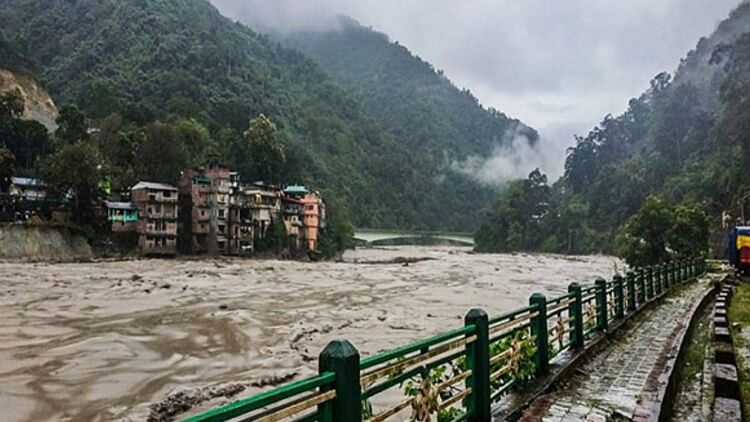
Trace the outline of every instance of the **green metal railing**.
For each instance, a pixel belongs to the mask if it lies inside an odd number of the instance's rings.
[[[491,406],[515,386],[549,374],[552,361],[565,350],[582,350],[596,333],[608,331],[613,324],[637,312],[646,304],[664,295],[675,286],[704,272],[706,263],[700,259],[687,259],[629,271],[625,276],[615,275],[612,281],[598,279],[593,286],[584,287],[572,282],[567,294],[548,300],[541,294],[532,294],[528,306],[491,318],[482,309],[473,309],[466,314],[463,327],[360,360],[358,350],[346,340],[337,340],[328,344],[319,356],[319,375],[271,390],[186,419],[190,422],[225,421],[239,417],[244,421],[381,422],[392,418],[424,421],[437,414],[439,421],[491,421]]]

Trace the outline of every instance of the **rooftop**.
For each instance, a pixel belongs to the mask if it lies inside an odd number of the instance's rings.
[[[14,185],[23,186],[36,186],[43,187],[47,185],[41,180],[35,178],[23,177],[16,177],[12,176],[11,181]]]
[[[104,201],[105,205],[108,209],[115,209],[130,210],[135,209],[134,203],[130,202],[124,202],[108,201]]]
[[[140,181],[130,189],[133,190],[147,189],[160,190],[176,191],[179,190],[175,187],[167,184],[162,183],[152,182]]]
[[[284,189],[284,193],[291,194],[305,194],[309,192],[305,186],[299,185],[291,185]]]

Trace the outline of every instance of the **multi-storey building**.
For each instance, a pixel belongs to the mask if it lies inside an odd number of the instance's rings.
[[[230,237],[231,253],[240,255],[249,253],[255,250],[255,240],[265,237],[269,228],[281,210],[280,196],[276,188],[262,185],[242,186],[237,185],[231,197],[231,205],[230,209],[231,217],[230,225],[232,236]]]
[[[305,195],[302,200],[303,208],[302,215],[303,213],[303,231],[302,236],[303,240],[306,244],[306,248],[311,251],[318,251],[318,241],[320,230],[324,227],[325,207],[318,192],[313,192]]]
[[[180,250],[185,253],[202,254],[206,253],[211,255],[228,253],[230,248],[230,202],[231,186],[229,170],[220,166],[212,165],[207,168],[185,170],[182,174],[179,185],[180,207],[183,216],[180,223]]]
[[[111,230],[114,233],[119,233],[134,232],[137,230],[138,212],[136,206],[131,202],[123,202],[105,201],[104,203],[106,208],[107,216],[107,220],[110,224]]]
[[[140,182],[131,188],[131,195],[139,216],[136,225],[136,231],[138,235],[138,246],[144,254],[175,254],[177,241],[178,197],[178,189],[173,186],[161,183],[147,182]]]

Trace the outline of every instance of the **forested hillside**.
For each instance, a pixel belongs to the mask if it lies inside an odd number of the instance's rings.
[[[243,144],[249,120],[264,113],[276,126],[284,149],[281,181],[309,183],[336,197],[351,210],[355,223],[361,226],[430,229],[466,229],[477,223],[471,212],[481,207],[488,193],[475,182],[448,173],[443,156],[459,148],[439,136],[432,123],[439,115],[422,114],[407,121],[429,127],[431,135],[416,143],[390,128],[381,116],[370,115],[370,107],[361,105],[359,96],[348,93],[311,60],[221,16],[206,0],[67,1],[57,0],[7,0],[0,12],[3,49],[14,47],[16,56],[28,58],[38,78],[44,82],[58,105],[75,104],[87,115],[90,125],[99,126],[108,139],[102,144],[115,145],[117,151],[103,151],[117,169],[115,186],[124,186],[141,176],[173,182],[180,165],[189,165],[211,156],[240,169],[245,180],[257,177]],[[500,136],[511,122],[498,114],[495,126],[487,125],[482,135]],[[486,151],[479,141],[469,139],[465,153]],[[160,161],[169,169],[158,169]],[[469,103],[477,101],[466,94]]]
[[[496,110],[484,108],[468,89],[460,90],[439,70],[415,55],[397,42],[391,42],[387,35],[362,26],[351,18],[338,16],[335,29],[324,31],[306,31],[271,35],[286,45],[299,50],[322,66],[332,77],[360,100],[367,112],[420,162],[431,171],[430,176],[442,181],[433,194],[437,200],[432,203],[438,208],[443,201],[457,200],[467,205],[456,218],[462,218],[464,230],[475,227],[485,204],[489,204],[497,193],[498,186],[481,185],[461,174],[451,170],[451,163],[473,156],[488,157],[497,146],[507,144],[515,136],[525,136],[531,144],[537,141],[538,135],[534,130]]]
[[[529,179],[515,182],[500,199],[477,235],[478,249],[490,251],[521,249],[566,252],[612,252],[625,243],[623,228],[642,206],[662,207],[672,203],[677,214],[704,213],[713,228],[719,227],[721,211],[728,210],[736,217],[740,215],[739,198],[750,190],[750,179],[745,175],[750,169],[750,37],[750,4],[743,3],[717,29],[710,37],[702,39],[680,64],[674,76],[664,72],[653,79],[650,89],[638,98],[632,99],[626,112],[618,117],[608,116],[586,136],[578,138],[575,146],[568,151],[563,178],[550,187],[540,174],[532,174]],[[506,211],[518,204],[519,208],[513,214]],[[645,201],[651,195],[662,199]]]

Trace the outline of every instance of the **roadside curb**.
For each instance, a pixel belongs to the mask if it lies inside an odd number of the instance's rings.
[[[733,286],[725,282],[718,292],[713,314],[714,328],[713,336],[715,365],[713,375],[714,383],[713,421],[731,422],[743,420],[741,394],[733,342],[728,314],[728,310],[733,292]]]
[[[644,403],[637,407],[633,417],[633,421],[653,421],[666,420],[671,416],[673,403],[679,381],[677,368],[682,367],[688,346],[687,341],[699,318],[700,312],[718,292],[718,286],[715,285],[705,291],[700,299],[694,302],[684,314],[682,320],[673,331],[668,342],[662,350],[657,364],[649,375],[649,380],[643,390]]]

